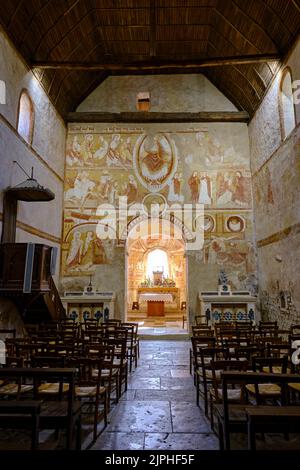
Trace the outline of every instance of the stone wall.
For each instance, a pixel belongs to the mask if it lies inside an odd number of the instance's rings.
[[[81,288],[88,284],[90,274],[96,289],[116,291],[121,318],[125,318],[126,303],[124,296],[126,292],[125,253],[124,241],[117,240],[113,242],[98,240],[94,233],[106,223],[109,228],[111,223],[96,211],[100,204],[118,205],[119,197],[127,195],[130,204],[161,200],[168,204],[201,203],[205,208],[205,225],[204,246],[188,256],[188,295],[191,319],[199,310],[197,299],[200,290],[216,290],[220,269],[225,269],[233,289],[249,289],[256,292],[256,263],[253,237],[252,186],[251,182],[248,131],[246,124],[236,123],[165,124],[73,124],[69,124],[66,151],[66,170],[64,200],[64,224],[61,273],[62,290]],[[135,111],[135,92],[149,90],[154,101],[151,111],[233,111],[235,107],[202,75],[180,76],[128,77],[111,77],[100,86],[78,107],[77,111]],[[155,169],[162,159],[161,172],[156,182],[150,178],[161,171]]]
[[[282,327],[287,327],[292,323],[300,323],[300,298],[299,271],[300,261],[300,193],[299,189],[300,179],[300,105],[295,105],[296,127],[289,136],[283,139],[281,133],[279,100],[281,73],[280,71],[263,102],[249,125],[251,164],[253,183],[256,240],[258,253],[258,272],[262,315],[264,319],[277,320]],[[285,64],[290,67],[293,80],[300,80],[300,43],[298,43]]]
[[[170,75],[128,76],[112,76],[107,78],[102,85],[96,88],[77,108],[77,112],[132,112],[136,111],[136,98],[138,92],[150,92],[150,111],[155,112],[188,112],[211,111],[237,111],[236,107],[202,74],[191,74],[189,75]]]
[[[29,174],[34,166],[34,175],[40,184],[48,188],[55,193],[55,200],[47,203],[38,203],[18,202],[18,209],[16,242],[34,242],[55,246],[60,250],[62,222],[61,218],[64,174],[64,159],[66,132],[66,126],[32,72],[28,68],[11,43],[2,29],[0,27],[0,79],[6,83],[6,103],[0,105],[0,229],[2,229],[3,207],[3,191],[9,186],[17,185],[27,178],[24,174],[12,160],[16,160]],[[27,90],[33,103],[35,116],[32,143],[28,144],[17,132],[18,109],[20,94],[23,89]],[[0,301],[0,326],[8,322],[3,320],[2,304],[5,310],[6,306]],[[59,263],[57,264],[56,281],[58,281],[59,271]]]

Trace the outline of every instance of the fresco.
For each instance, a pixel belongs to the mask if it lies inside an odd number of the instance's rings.
[[[105,124],[85,125],[75,124],[69,126],[67,143],[64,200],[64,227],[62,253],[62,276],[82,276],[93,273],[103,265],[113,264],[115,249],[120,245],[120,241],[100,240],[96,233],[97,224],[106,224],[97,213],[98,204],[108,204],[118,207],[120,196],[126,196],[129,206],[136,203],[143,203],[146,209],[151,202],[159,201],[160,206],[176,204],[195,203],[203,204],[205,208],[204,226],[205,242],[203,249],[197,255],[198,262],[209,267],[215,265],[224,267],[235,273],[236,280],[240,274],[244,279],[256,272],[252,244],[252,197],[248,150],[242,145],[235,132],[228,132],[216,125],[191,128],[171,125],[167,128],[157,125],[146,125],[140,128],[133,126],[108,128]],[[235,281],[236,286],[242,285]]]

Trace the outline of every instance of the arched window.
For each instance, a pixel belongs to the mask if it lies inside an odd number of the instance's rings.
[[[19,106],[18,116],[17,129],[18,133],[25,139],[27,143],[31,144],[33,135],[34,117],[34,109],[32,101],[27,91],[23,90],[20,95]]]
[[[290,69],[286,68],[283,73],[280,85],[280,112],[282,136],[284,140],[292,131],[295,127],[296,123],[295,118],[295,113],[293,97],[292,80]]]
[[[155,249],[151,251],[150,251],[147,258],[147,277],[150,277],[150,279],[153,279],[153,271],[163,271],[163,275],[165,278],[169,277],[169,266],[167,253],[163,250],[159,249]]]

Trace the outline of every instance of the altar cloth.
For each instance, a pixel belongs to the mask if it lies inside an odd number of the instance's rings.
[[[139,301],[141,302],[145,301],[160,302],[172,303],[173,302],[173,298],[172,294],[168,293],[141,293],[139,297]]]

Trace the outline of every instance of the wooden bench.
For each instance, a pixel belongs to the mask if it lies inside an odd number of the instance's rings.
[[[39,419],[41,408],[41,401],[28,401],[11,400],[7,401],[0,401],[0,428],[9,429],[31,429],[31,450],[36,450],[38,447],[39,425]]]
[[[32,389],[26,393],[15,394],[13,397],[10,396],[2,402],[12,403],[11,399],[16,399],[21,401],[25,404],[30,400],[39,400],[39,385],[44,382],[57,382],[68,385],[68,392],[63,396],[61,396],[59,401],[52,401],[42,400],[39,418],[39,430],[44,429],[53,429],[57,430],[62,429],[66,430],[66,449],[72,448],[73,436],[76,428],[76,448],[80,450],[81,444],[81,412],[82,404],[74,401],[74,394],[75,386],[74,377],[75,371],[71,368],[0,368],[0,381],[3,377],[5,381],[14,382],[18,384],[24,383],[32,385]]]
[[[281,407],[273,406],[256,406],[252,407],[246,408],[246,412],[248,423],[248,450],[256,450],[256,433],[274,432],[285,433],[300,433],[300,406],[285,406]]]

